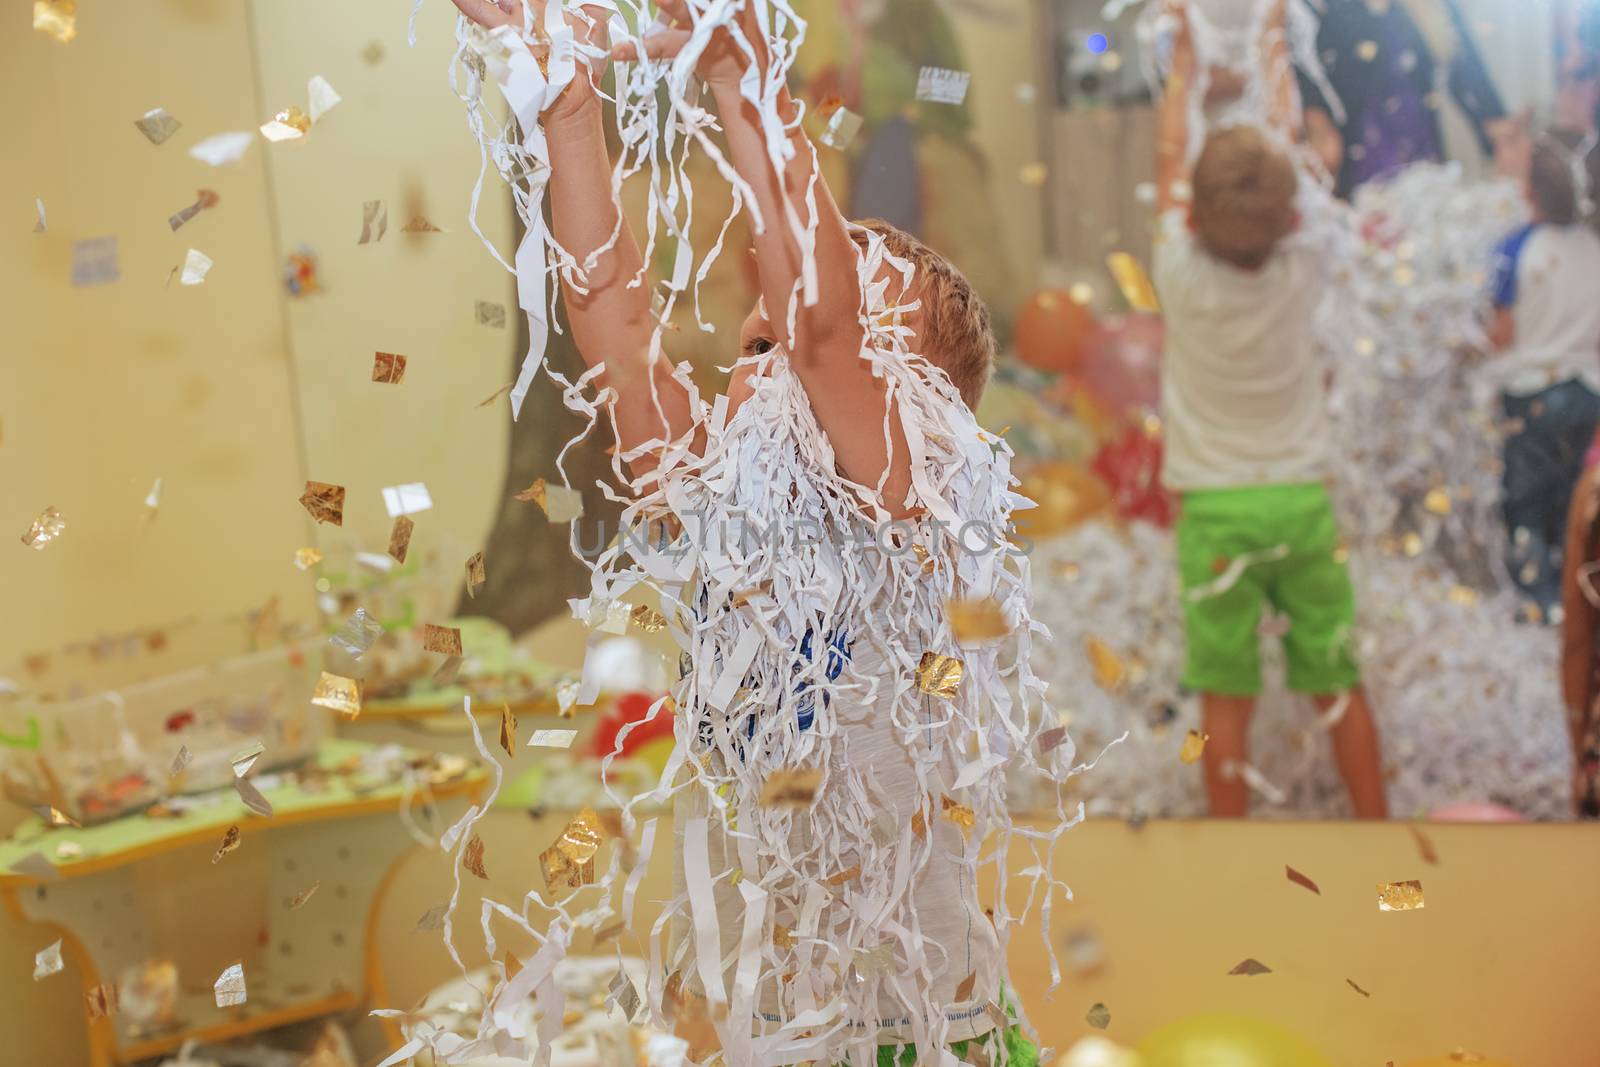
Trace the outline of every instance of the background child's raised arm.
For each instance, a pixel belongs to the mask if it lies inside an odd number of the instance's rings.
[[[1187,205],[1176,190],[1188,180],[1191,94],[1197,70],[1194,45],[1184,0],[1168,0],[1165,13],[1176,21],[1173,35],[1171,65],[1157,113],[1157,161],[1156,174],[1158,211],[1161,215]]]

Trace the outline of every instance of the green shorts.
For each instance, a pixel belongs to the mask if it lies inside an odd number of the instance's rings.
[[[1022,1034],[1020,1027],[1012,1026],[1001,1035],[1006,1049],[1006,1067],[1039,1067],[1039,1053],[1037,1047]],[[879,1046],[875,1067],[915,1067],[916,1051],[914,1046]],[[986,1048],[982,1058],[986,1062],[997,1064],[999,1057],[993,1047],[996,1032],[992,1031],[975,1040]],[[969,1042],[963,1041],[950,1045],[952,1054],[965,1063]]]
[[[1254,696],[1261,690],[1258,629],[1263,605],[1269,603],[1290,621],[1284,641],[1289,687],[1297,692],[1326,696],[1347,691],[1360,681],[1350,642],[1355,613],[1353,589],[1346,564],[1340,559],[1337,523],[1327,489],[1318,483],[1195,491],[1184,494],[1177,529],[1177,555],[1182,579],[1188,648],[1184,685],[1193,690],[1221,695]]]

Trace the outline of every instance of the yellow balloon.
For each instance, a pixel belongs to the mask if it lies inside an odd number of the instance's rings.
[[[1058,535],[1105,509],[1111,501],[1110,490],[1099,476],[1082,465],[1051,460],[1031,468],[1022,477],[1019,491],[1037,504],[1036,508],[1021,510],[1015,516],[1019,536],[1033,540],[1042,540]]]
[[[1145,1039],[1139,1046],[1143,1067],[1332,1067],[1331,1062],[1300,1038],[1272,1024],[1246,1017],[1221,1014],[1205,1014],[1187,1018],[1163,1027]]]

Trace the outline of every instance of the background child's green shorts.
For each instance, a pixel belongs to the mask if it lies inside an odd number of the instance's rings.
[[[1284,643],[1290,688],[1303,694],[1330,695],[1351,689],[1360,681],[1351,646],[1355,599],[1347,567],[1336,555],[1340,540],[1330,497],[1322,484],[1311,483],[1186,492],[1177,529],[1177,551],[1183,586],[1188,648],[1184,685],[1193,690],[1222,695],[1255,696],[1261,689],[1258,630],[1263,604],[1269,602],[1290,621]],[[1257,558],[1228,588],[1214,591],[1230,564],[1248,552]]]

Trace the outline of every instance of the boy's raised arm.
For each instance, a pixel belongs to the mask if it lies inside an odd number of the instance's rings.
[[[1157,112],[1157,150],[1156,179],[1158,215],[1187,206],[1187,199],[1179,197],[1178,188],[1188,180],[1191,92],[1196,75],[1196,60],[1192,36],[1183,0],[1167,0],[1166,15],[1176,21],[1173,38],[1171,65]]]
[[[697,71],[713,92],[726,137],[730,162],[751,190],[765,227],[753,237],[760,284],[773,341],[783,346],[845,475],[860,484],[881,488],[882,501],[890,514],[903,515],[910,486],[910,456],[883,381],[872,374],[870,362],[862,358],[863,332],[859,317],[864,304],[854,240],[819,171],[815,149],[797,123],[798,107],[784,89],[778,93],[778,112],[794,152],[781,171],[773,168],[759,110],[739,93],[750,59],[725,31],[714,36],[701,57]],[[657,58],[675,55],[689,39],[692,14],[683,0],[661,0],[661,12],[678,20],[678,26],[646,38],[647,54]],[[803,290],[804,252],[789,221],[796,218],[805,229],[815,210],[815,299],[808,305]],[[764,37],[748,3],[739,16],[745,38],[754,45],[761,71],[768,60]],[[621,45],[612,53],[620,58],[635,58],[633,45]]]

